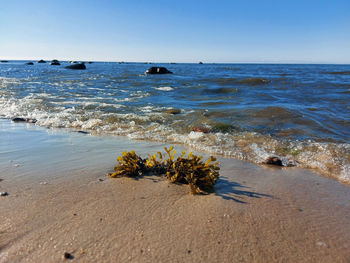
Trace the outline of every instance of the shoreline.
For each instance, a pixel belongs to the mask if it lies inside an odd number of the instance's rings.
[[[145,177],[135,180],[128,178],[109,179],[106,175],[116,163],[116,158],[122,151],[134,149],[141,156],[161,150],[167,144],[125,140],[121,138],[97,137],[70,132],[48,130],[44,128],[0,121],[1,138],[0,181],[0,191],[7,191],[9,195],[0,199],[0,262],[61,262],[64,252],[70,253],[77,262],[241,262],[346,262],[350,260],[350,223],[347,218],[350,213],[350,187],[330,178],[323,177],[309,170],[297,168],[282,168],[258,165],[234,159],[220,158],[221,175],[215,186],[215,192],[209,195],[191,196],[187,185],[180,186],[172,184],[160,177]],[[175,146],[178,151],[183,147]]]

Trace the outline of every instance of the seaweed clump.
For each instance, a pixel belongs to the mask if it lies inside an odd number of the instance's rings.
[[[145,171],[145,160],[144,160],[133,151],[127,152],[126,151],[122,153],[122,155],[117,158],[118,163],[114,168],[115,173],[110,173],[109,176],[113,178],[118,177],[136,177],[142,175]]]
[[[191,152],[185,157],[185,151],[182,151],[181,155],[175,158],[176,151],[172,146],[168,149],[164,147],[167,154],[167,158],[163,158],[162,152],[152,155],[148,155],[148,159],[143,159],[133,151],[129,152],[123,152],[123,155],[117,158],[118,162],[114,169],[114,173],[109,174],[110,177],[136,177],[150,173],[158,175],[165,175],[172,183],[185,184],[190,185],[190,194],[197,194],[206,193],[212,190],[216,181],[219,177],[219,164],[214,157],[211,156],[206,162],[202,162],[202,156],[198,156],[191,153]]]
[[[182,153],[178,158],[174,158],[176,152],[171,146],[169,149],[165,148],[165,150],[169,157],[166,161],[166,165],[167,169],[166,176],[172,183],[180,183],[189,184],[192,194],[199,194],[204,191],[206,192],[210,191],[213,187],[216,181],[219,177],[219,163],[215,162],[216,158],[211,156],[205,163],[202,160],[202,156],[198,156],[194,155],[190,152],[186,158],[185,156],[185,151],[182,151]]]

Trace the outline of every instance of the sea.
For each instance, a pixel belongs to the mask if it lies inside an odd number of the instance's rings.
[[[332,177],[346,183],[350,183],[350,65],[304,64],[216,64],[100,62],[86,63],[86,70],[73,70],[64,68],[72,63],[63,60],[59,66],[33,61],[35,65],[27,65],[27,61],[10,61],[0,63],[0,119],[26,118],[36,120],[32,125],[54,128],[70,129],[74,131],[86,132],[95,136],[125,136],[133,140],[144,140],[183,145],[188,148],[211,154],[244,160],[259,164],[264,162],[268,157],[275,156],[281,159],[283,165],[314,169],[323,175]],[[165,67],[174,74],[148,75],[144,73],[149,67]]]

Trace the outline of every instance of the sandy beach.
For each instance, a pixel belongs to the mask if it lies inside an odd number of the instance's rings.
[[[16,124],[0,120],[0,192],[8,191],[8,196],[0,196],[0,262],[60,262],[64,261],[81,262],[350,262],[350,187],[335,180],[320,176],[312,171],[295,168],[279,168],[254,164],[233,159],[220,158],[221,176],[216,185],[214,194],[190,196],[188,186],[171,184],[162,177],[148,176],[136,180],[128,178],[109,179],[106,175],[116,163],[116,158],[123,150],[134,150],[143,157],[149,152],[155,152],[169,145],[138,141],[131,141],[121,137],[97,137],[70,131],[46,129],[24,124]],[[64,259],[64,252],[70,253],[71,259]]]

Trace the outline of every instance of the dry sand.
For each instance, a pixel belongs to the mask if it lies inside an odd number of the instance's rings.
[[[121,151],[135,149],[142,154],[160,149],[164,145],[142,142],[133,142],[122,139],[99,138],[70,133],[55,133],[51,131],[0,122],[0,179],[0,192],[7,191],[9,195],[0,198],[0,262],[60,262],[64,261],[81,262],[350,262],[350,187],[333,180],[319,176],[310,171],[293,168],[284,169],[256,165],[232,159],[221,159],[221,177],[217,183],[213,194],[196,196],[190,195],[188,186],[174,185],[160,177],[150,176],[135,180],[127,178],[110,179],[105,175],[115,164],[114,159]],[[69,252],[74,259],[63,259],[64,252]]]

